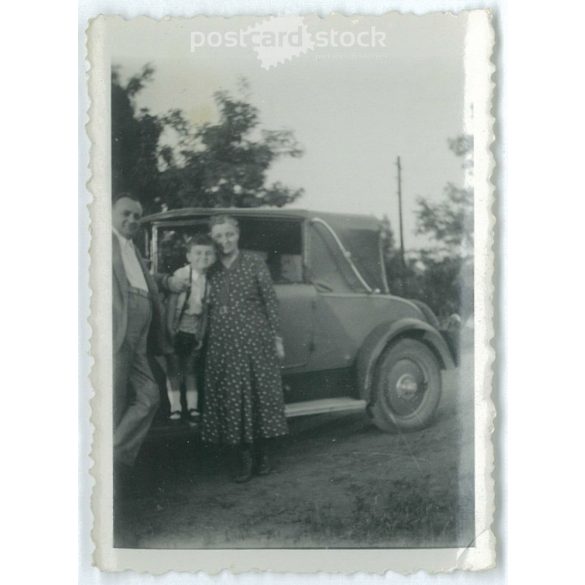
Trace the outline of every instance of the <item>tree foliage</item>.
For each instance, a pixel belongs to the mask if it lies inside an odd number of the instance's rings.
[[[418,198],[417,223],[417,233],[428,236],[435,245],[435,251],[444,256],[459,256],[468,257],[473,254],[473,189],[458,187],[452,183],[448,183],[444,190],[444,196],[442,200],[436,203],[424,198]],[[463,135],[449,141],[449,147],[455,154],[463,159],[462,167],[471,170],[473,162],[472,158],[473,150],[473,136]]]
[[[161,120],[144,109],[137,111],[136,96],[153,78],[154,69],[147,64],[139,73],[131,77],[124,86],[121,80],[119,68],[112,68],[111,99],[112,131],[111,137],[112,147],[112,192],[114,196],[121,192],[131,192],[141,199],[146,209],[150,211],[160,194],[160,175],[158,167],[160,150],[159,140],[165,126]]]
[[[417,221],[417,233],[428,237],[431,245],[410,255],[406,269],[395,286],[401,294],[424,301],[441,317],[447,317],[455,312],[466,319],[473,313],[473,188],[459,187],[450,182],[445,187],[442,199],[438,203],[425,198],[418,198]],[[454,154],[462,159],[462,166],[471,174],[473,165],[473,136],[463,135],[448,141],[449,148]],[[400,267],[394,258],[394,274],[400,274]]]
[[[267,173],[272,164],[278,159],[285,156],[298,157],[303,154],[290,130],[261,130],[258,109],[244,100],[235,98],[225,91],[219,91],[214,95],[219,114],[218,124],[208,123],[196,128],[190,126],[179,111],[167,120],[179,136],[179,148],[165,161],[169,167],[162,173],[168,205],[172,207],[196,206],[211,207],[254,207],[265,205],[280,207],[295,200],[302,194],[302,190],[293,190],[279,183],[267,184]]]
[[[428,235],[443,250],[451,252],[457,249],[464,250],[472,249],[473,243],[473,231],[471,222],[473,215],[473,191],[469,189],[459,188],[450,182],[445,188],[444,195],[444,200],[438,203],[431,203],[422,197],[418,202],[419,206],[417,214],[418,225],[416,233]]]
[[[145,109],[137,109],[136,97],[153,78],[155,69],[148,65],[125,84],[121,82],[119,71],[114,69],[112,75],[112,138],[113,192],[132,191],[139,197],[149,212],[189,206],[204,207],[236,207],[283,206],[302,196],[302,189],[293,189],[278,182],[268,184],[268,171],[275,161],[283,157],[300,157],[303,152],[291,130],[267,130],[262,128],[258,109],[250,103],[246,96],[234,96],[225,91],[219,91],[214,95],[219,122],[193,126],[181,111],[176,109],[156,117]]]

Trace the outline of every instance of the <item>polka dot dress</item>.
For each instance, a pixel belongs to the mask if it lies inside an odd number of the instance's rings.
[[[278,303],[269,272],[263,260],[252,253],[241,251],[229,269],[218,261],[209,272],[209,332],[205,372],[205,404],[202,421],[202,441],[209,443],[233,445],[252,442],[256,439],[278,437],[287,433],[280,368],[275,346],[275,338],[280,329]]]

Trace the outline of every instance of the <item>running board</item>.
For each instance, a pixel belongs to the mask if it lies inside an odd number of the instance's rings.
[[[352,411],[365,410],[366,405],[366,401],[348,398],[332,398],[328,399],[324,399],[290,403],[285,406],[285,413],[287,417],[294,417],[318,414],[324,414],[336,412],[347,412]]]

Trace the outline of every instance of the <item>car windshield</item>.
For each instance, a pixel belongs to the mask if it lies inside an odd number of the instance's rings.
[[[309,261],[309,279],[317,288],[320,292],[331,293],[367,293],[368,289],[346,258],[334,234],[327,225],[317,220],[310,222],[309,227],[308,257]]]
[[[385,281],[379,240],[380,236],[377,232],[370,230],[366,230],[347,228],[337,231],[338,235],[343,245],[347,249],[354,264],[371,288],[386,292],[387,288]]]
[[[311,246],[312,270],[316,277],[334,291],[370,292],[374,290],[387,292],[380,248],[380,234],[370,218],[347,217],[324,214],[311,220],[312,242]],[[343,249],[348,255],[344,257]]]

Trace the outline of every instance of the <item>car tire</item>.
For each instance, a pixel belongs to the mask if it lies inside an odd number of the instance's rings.
[[[422,342],[412,339],[401,339],[387,348],[379,358],[375,372],[372,402],[369,406],[368,410],[378,428],[386,432],[407,431],[418,430],[427,426],[435,413],[440,400],[442,389],[440,364],[430,349]]]

